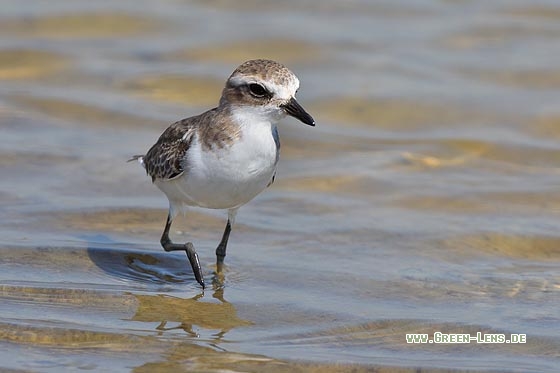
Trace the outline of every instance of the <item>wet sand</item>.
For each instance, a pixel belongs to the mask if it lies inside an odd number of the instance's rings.
[[[552,2],[440,2],[362,3],[240,2],[142,2],[52,2],[47,6],[3,1],[0,54],[0,289],[0,370],[28,372],[92,371],[155,372],[209,371],[278,372],[557,371],[560,358],[560,192],[560,112],[558,108],[560,7]],[[220,211],[192,210],[173,225],[174,240],[195,242],[210,287],[202,294],[183,253],[165,253],[159,245],[168,203],[137,164],[125,162],[131,155],[145,152],[169,123],[215,106],[225,79],[243,59],[273,58],[288,65],[302,80],[298,98],[318,122],[314,129],[287,118],[280,125],[282,152],[276,184],[241,210],[230,240],[224,275],[215,275],[214,252],[227,217]],[[528,335],[526,344],[406,344],[406,333],[524,334]]]

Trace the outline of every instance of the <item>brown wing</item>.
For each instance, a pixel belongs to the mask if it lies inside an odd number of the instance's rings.
[[[220,148],[230,145],[241,136],[240,127],[234,124],[216,108],[214,108],[200,115],[184,119],[173,124],[165,130],[158,140],[142,159],[147,172],[151,176],[153,181],[157,179],[169,180],[178,177],[186,171],[185,168],[188,164],[186,157],[187,152],[196,133],[198,133],[201,144],[205,149]]]
[[[196,121],[192,121],[191,118],[187,118],[173,124],[164,131],[155,144],[154,144],[143,158],[143,162],[147,173],[153,180],[158,179],[170,180],[177,177],[185,172],[186,154],[189,148],[196,130]]]

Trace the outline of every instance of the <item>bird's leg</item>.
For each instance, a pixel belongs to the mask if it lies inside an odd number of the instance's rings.
[[[217,264],[217,271],[218,273],[222,272],[224,259],[226,255],[226,250],[227,244],[231,230],[231,225],[229,219],[228,219],[223,235],[221,241],[216,250]]]
[[[216,250],[217,264],[217,273],[221,273],[223,269],[223,265],[224,259],[226,255],[226,250],[228,241],[232,226],[234,223],[237,209],[229,209],[228,212],[228,220],[221,240]]]
[[[189,242],[185,244],[177,244],[172,242],[169,236],[169,232],[173,219],[171,213],[169,213],[167,219],[166,225],[160,241],[162,246],[166,252],[175,251],[185,251],[190,263],[196,280],[202,286],[203,290],[205,286],[198,255],[195,250],[193,244]]]

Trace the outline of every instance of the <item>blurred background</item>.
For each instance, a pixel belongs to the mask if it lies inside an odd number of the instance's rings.
[[[245,1],[119,0],[0,1],[0,370],[51,372],[87,370],[148,372],[167,371],[364,371],[403,372],[421,370],[557,371],[560,354],[560,4],[554,0]],[[126,163],[131,155],[144,153],[170,123],[216,106],[225,80],[238,65],[251,58],[271,58],[288,66],[301,79],[298,101],[316,118],[317,126],[313,129],[287,117],[279,126],[283,152],[275,184],[240,211],[229,243],[225,277],[202,293],[183,254],[162,252],[159,241],[167,213],[167,200],[136,163]],[[194,241],[208,282],[212,280],[216,248],[227,217],[223,211],[194,210],[174,223],[172,235],[177,242]],[[527,344],[406,344],[405,333],[514,333],[527,335]]]

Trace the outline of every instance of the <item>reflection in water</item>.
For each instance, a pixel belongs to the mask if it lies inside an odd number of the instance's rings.
[[[4,1],[0,26],[0,128],[0,370],[55,372],[80,370],[156,372],[161,371],[329,372],[333,371],[402,371],[458,369],[558,372],[560,281],[558,273],[560,200],[560,112],[558,108],[560,6],[553,1],[446,1],[324,2],[186,1],[102,2],[53,0],[45,2]],[[276,183],[245,211],[229,255],[229,270],[213,279],[213,290],[201,294],[184,253],[164,253],[157,242],[165,216],[166,202],[137,167],[125,163],[138,149],[146,149],[171,121],[215,106],[224,75],[243,60],[265,56],[292,66],[305,83],[298,94],[318,115],[318,130],[308,135],[288,119],[280,124],[283,158]],[[432,334],[437,330],[452,333],[528,333],[525,345],[407,345],[404,335],[412,332]],[[194,240],[201,258],[214,258],[215,232],[223,229],[222,215],[211,211],[191,211],[171,232],[180,241]],[[316,361],[324,365],[301,365],[273,359]],[[360,363],[364,367],[338,366],[339,362]]]
[[[135,314],[132,319],[133,321],[152,322],[157,322],[161,323],[155,328],[160,331],[166,331],[178,329],[184,330],[188,334],[194,337],[199,337],[195,330],[196,327],[207,329],[219,330],[219,333],[214,334],[215,338],[214,342],[219,342],[227,332],[234,328],[242,326],[247,326],[251,324],[249,321],[243,320],[238,317],[234,306],[223,298],[224,289],[222,288],[214,291],[212,297],[220,302],[217,303],[213,302],[203,302],[202,299],[205,296],[201,293],[189,299],[183,299],[164,294],[152,295],[145,295],[135,294],[134,297],[138,300],[139,304]],[[168,326],[169,323],[178,323],[178,326]]]
[[[219,302],[204,302],[204,291],[186,299],[166,294],[147,295],[143,294],[131,294],[138,302],[137,310],[131,320],[145,322],[156,322],[160,324],[155,328],[161,332],[179,329],[194,337],[200,336],[195,332],[196,327],[220,331],[214,335],[217,342],[230,330],[236,327],[251,325],[249,321],[238,318],[235,307],[224,299],[224,291],[225,273],[214,273],[212,298]],[[183,287],[187,281],[186,271],[188,271],[188,281],[196,287],[190,267],[186,261],[182,262],[183,257],[167,253],[150,253],[132,250],[121,250],[102,248],[88,248],[88,257],[102,270],[116,277],[152,284],[166,285],[175,284]],[[171,323],[179,323],[175,326],[167,326]]]

